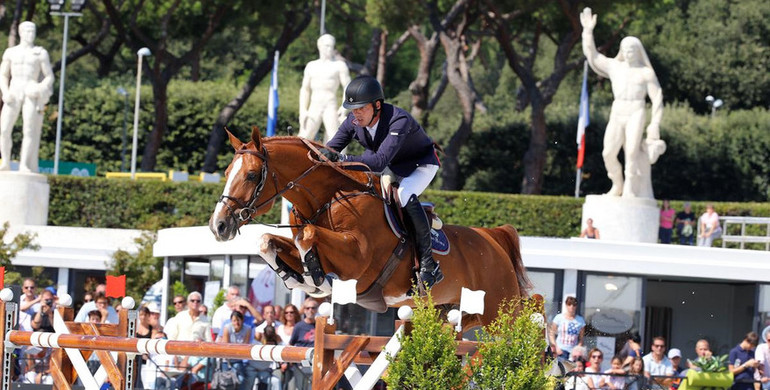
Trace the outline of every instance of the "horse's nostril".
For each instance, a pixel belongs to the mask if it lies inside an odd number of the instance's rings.
[[[217,231],[219,235],[224,235],[226,228],[226,224],[222,221],[220,221],[217,226]]]

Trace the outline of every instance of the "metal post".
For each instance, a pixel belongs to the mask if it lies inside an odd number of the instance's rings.
[[[124,113],[123,120],[122,139],[121,146],[122,144],[121,153],[121,172],[126,172],[126,161],[127,135],[128,106],[129,104],[127,91],[126,93],[124,89],[124,95],[123,93],[124,101]]]
[[[66,64],[67,46],[69,13],[61,13],[64,17],[64,28],[62,48],[62,55],[60,75],[59,96],[57,120],[54,163],[53,174],[58,176],[59,156],[59,152],[61,137],[61,131],[62,125],[64,93]]]
[[[319,36],[325,34],[325,19],[326,1],[322,0],[321,8],[320,25],[320,32]]]
[[[136,167],[136,162],[138,142],[138,122],[139,118],[140,96],[141,81],[142,65],[142,59],[143,57],[140,53],[138,56],[138,63],[136,85],[136,94],[134,115],[133,132],[132,156],[131,161],[131,179],[135,181]]]

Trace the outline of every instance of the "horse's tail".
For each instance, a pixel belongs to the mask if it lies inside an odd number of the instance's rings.
[[[528,296],[529,291],[533,286],[527,275],[526,270],[524,266],[520,248],[520,240],[517,230],[511,225],[508,224],[490,229],[490,232],[498,243],[510,254],[510,259],[517,277],[519,286],[519,292],[521,296]]]

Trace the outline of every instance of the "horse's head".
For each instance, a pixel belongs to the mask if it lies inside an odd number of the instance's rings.
[[[225,172],[227,180],[223,191],[208,224],[217,241],[224,241],[234,239],[239,227],[249,222],[255,214],[262,214],[271,208],[274,202],[274,197],[270,198],[266,201],[260,201],[268,177],[267,154],[262,144],[258,128],[254,127],[252,132],[251,139],[248,143],[244,143],[231,133],[226,130],[231,143],[235,150],[235,154],[232,161]]]

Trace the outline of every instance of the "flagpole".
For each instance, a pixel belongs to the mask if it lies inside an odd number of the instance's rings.
[[[581,95],[579,113],[577,146],[578,154],[578,162],[576,172],[575,198],[580,198],[580,186],[582,179],[582,172],[581,149],[582,147],[584,154],[585,142],[585,128],[588,124],[587,78],[588,70],[588,62],[584,60],[584,71],[583,80],[581,86]]]

